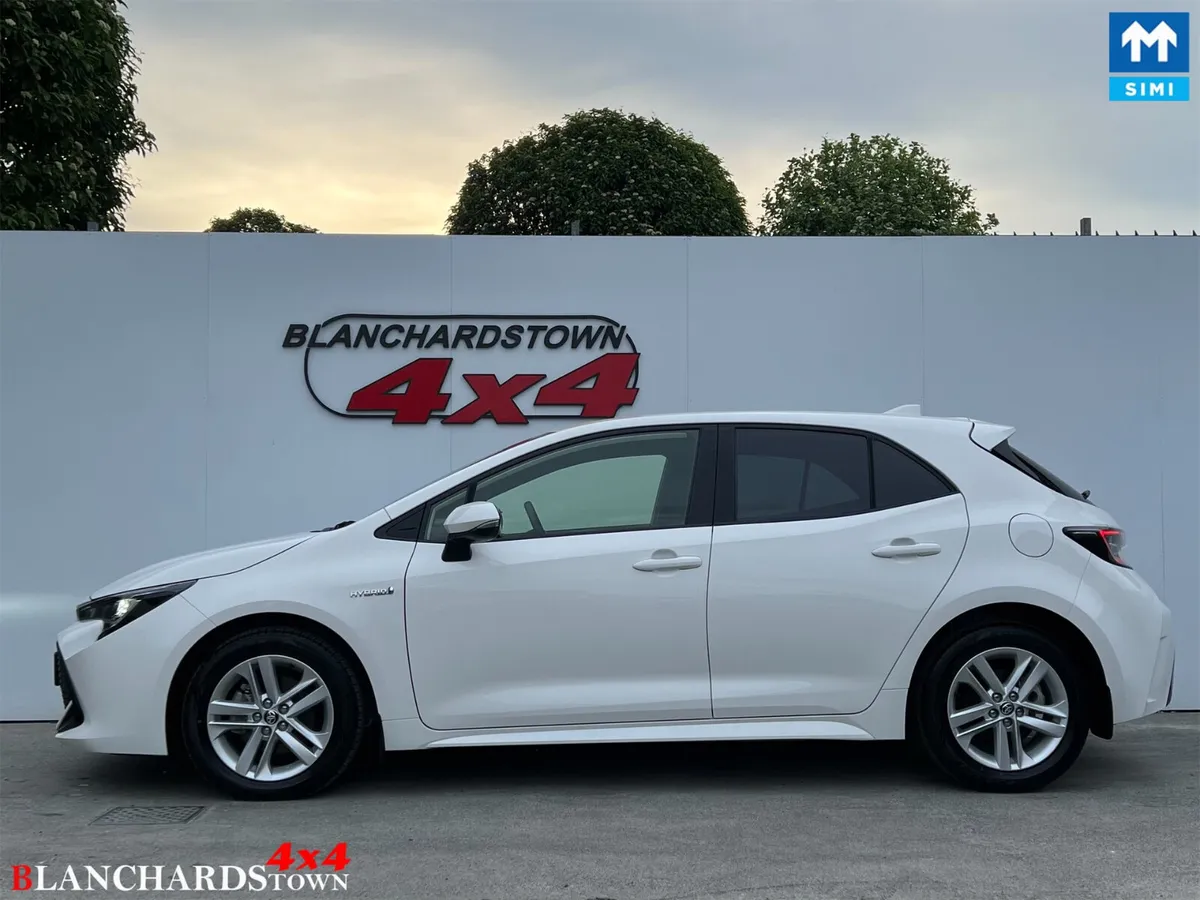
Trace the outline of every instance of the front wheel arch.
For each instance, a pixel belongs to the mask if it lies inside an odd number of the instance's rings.
[[[1044,608],[1021,603],[1002,603],[982,606],[966,611],[948,622],[929,640],[914,666],[907,693],[906,735],[915,735],[918,691],[935,660],[952,644],[960,638],[983,627],[1010,625],[1036,629],[1050,639],[1062,644],[1083,669],[1088,684],[1105,686],[1089,692],[1087,712],[1089,731],[1101,739],[1112,739],[1114,720],[1111,695],[1101,661],[1094,647],[1080,629],[1065,618]]]
[[[382,752],[383,737],[373,685],[362,662],[351,646],[339,635],[327,626],[303,616],[283,613],[256,613],[223,623],[204,635],[188,650],[175,669],[169,690],[163,723],[169,755],[175,759],[182,759],[182,742],[181,723],[184,695],[192,673],[203,659],[218,646],[230,638],[250,630],[268,627],[286,627],[301,630],[328,643],[344,655],[363,685],[367,709],[367,733],[363,746],[373,753]]]

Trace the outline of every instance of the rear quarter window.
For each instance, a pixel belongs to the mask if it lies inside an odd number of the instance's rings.
[[[872,443],[872,467],[875,509],[890,509],[919,503],[951,495],[957,492],[944,478],[919,460],[889,443],[876,439]]]
[[[1090,502],[1082,493],[1025,454],[1010,445],[1009,440],[1004,440],[990,452],[1041,484],[1063,495],[1082,502]]]

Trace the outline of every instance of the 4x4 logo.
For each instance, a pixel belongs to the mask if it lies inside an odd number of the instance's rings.
[[[608,318],[587,316],[477,316],[388,316],[348,314],[311,326],[300,323],[288,325],[282,347],[305,350],[305,380],[314,399],[328,411],[344,417],[389,417],[393,424],[423,424],[435,419],[445,424],[467,425],[489,417],[498,424],[521,425],[538,418],[611,418],[636,400],[640,356],[625,327]],[[456,379],[451,370],[458,367],[467,371]]]
[[[355,391],[346,406],[347,412],[391,415],[393,424],[424,424],[435,414],[446,410],[452,396],[442,390],[451,367],[452,358],[419,358]],[[637,353],[607,353],[541,386],[533,402],[534,408],[578,406],[579,412],[572,414],[583,418],[612,418],[621,407],[634,403],[639,389],[627,386],[639,361]],[[548,377],[544,374],[515,374],[501,382],[495,374],[476,373],[461,376],[476,397],[440,419],[443,424],[472,424],[487,416],[502,424],[527,424],[528,418],[516,403],[517,397]]]

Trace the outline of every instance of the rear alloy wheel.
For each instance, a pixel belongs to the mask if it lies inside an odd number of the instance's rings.
[[[183,715],[183,738],[191,758],[208,777],[231,794],[248,799],[291,799],[315,794],[342,776],[362,742],[366,718],[362,686],[356,673],[339,651],[305,632],[289,628],[266,628],[241,635],[220,646],[197,670],[188,686]]]
[[[920,739],[936,764],[954,779],[973,789],[991,791],[1024,791],[1040,789],[1063,774],[1074,762],[1087,739],[1086,705],[1078,668],[1066,653],[1034,630],[1013,626],[990,626],[958,640],[936,660],[920,689]]]

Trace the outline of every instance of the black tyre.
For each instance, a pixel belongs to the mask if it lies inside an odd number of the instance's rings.
[[[959,784],[979,791],[1014,792],[1039,790],[1061,776],[1076,760],[1088,737],[1088,705],[1081,667],[1065,650],[1039,632],[1023,626],[999,625],[982,628],[954,641],[935,658],[923,676],[915,682],[916,740],[935,765]]]
[[[364,687],[358,673],[338,649],[302,630],[285,626],[255,629],[222,642],[195,670],[186,689],[180,722],[184,747],[197,768],[220,788],[237,798],[265,800],[294,799],[312,795],[330,786],[344,775],[362,745],[368,718]]]

